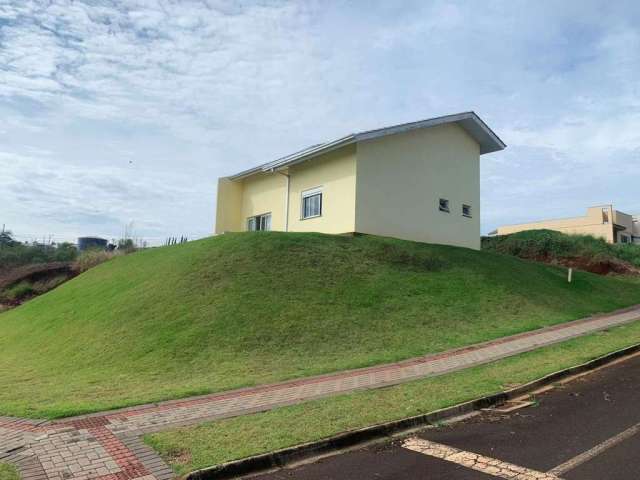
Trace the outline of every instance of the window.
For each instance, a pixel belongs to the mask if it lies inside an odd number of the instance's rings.
[[[621,243],[631,243],[629,237],[626,235],[621,235]]]
[[[450,212],[449,207],[449,201],[446,199],[439,198],[439,210],[443,212],[449,213]]]
[[[247,223],[247,231],[267,231],[271,230],[271,214],[269,213],[255,216],[248,218]]]
[[[301,207],[302,219],[306,219],[321,216],[322,212],[322,191],[318,189],[317,189],[307,191],[302,193],[302,203]]]
[[[609,209],[607,208],[603,208],[602,211],[602,223],[604,224],[608,224],[609,222]]]
[[[462,214],[463,216],[471,218],[472,216],[472,209],[470,205],[463,204],[462,207]]]

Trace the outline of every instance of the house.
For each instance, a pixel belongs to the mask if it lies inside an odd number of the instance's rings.
[[[300,232],[347,233],[366,233],[424,242],[454,245],[476,249],[480,249],[480,155],[505,149],[506,144],[473,112],[466,112],[353,134],[297,152],[279,159],[219,180],[215,232],[265,230]]]
[[[585,234],[604,239],[610,243],[640,243],[640,218],[615,210],[611,204],[589,207],[585,216],[551,220],[545,220],[529,223],[500,226],[494,233],[501,235],[536,229],[547,229],[554,230],[569,234]]]

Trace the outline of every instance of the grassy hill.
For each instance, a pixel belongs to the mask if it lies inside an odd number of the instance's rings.
[[[565,270],[504,255],[369,236],[348,237],[313,234],[256,233],[230,234],[175,246],[147,250],[114,259],[13,310],[0,315],[0,414],[56,417],[221,390],[397,360],[477,342],[640,303],[640,285],[631,279],[603,277],[579,271],[568,285]]]
[[[543,229],[519,232],[514,234],[483,238],[482,245],[483,250],[496,252],[549,263],[579,268],[583,270],[601,274],[615,273],[632,274],[640,274],[640,245],[634,244],[611,244],[602,239],[587,235],[569,235],[555,231]]]
[[[0,480],[20,480],[20,477],[15,467],[9,464],[0,462]]]

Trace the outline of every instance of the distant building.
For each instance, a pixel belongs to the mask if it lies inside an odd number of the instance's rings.
[[[78,237],[78,250],[83,251],[93,249],[97,249],[104,250],[107,248],[108,240],[98,237]]]
[[[558,231],[569,234],[585,234],[604,239],[610,243],[640,243],[640,217],[630,215],[614,209],[612,205],[588,207],[586,216],[548,220],[544,220],[528,223],[500,226],[494,233],[504,235],[528,230],[541,229],[546,229]]]
[[[472,111],[348,135],[337,140],[314,146],[283,158],[219,180],[215,232],[269,230],[297,232],[348,233],[358,232],[424,242],[455,245],[476,249],[480,249],[480,155],[505,149],[505,145],[491,129]]]

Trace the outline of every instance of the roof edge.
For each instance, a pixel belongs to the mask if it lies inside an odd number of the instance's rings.
[[[474,111],[460,113],[443,116],[376,129],[348,135],[333,141],[312,146],[294,153],[224,178],[232,180],[239,180],[257,173],[275,171],[302,162],[331,151],[357,142],[370,140],[389,135],[407,132],[413,130],[452,123],[456,123],[478,142],[480,146],[480,155],[502,150],[507,146]]]

